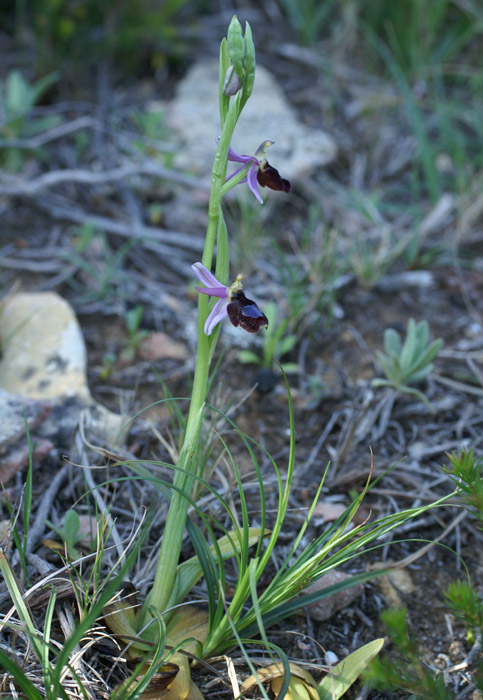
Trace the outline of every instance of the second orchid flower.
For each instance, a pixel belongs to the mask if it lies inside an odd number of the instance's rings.
[[[277,170],[269,164],[266,158],[266,149],[275,143],[267,140],[262,143],[257,150],[255,156],[241,155],[237,153],[230,147],[228,151],[228,160],[243,164],[227,179],[231,179],[249,165],[246,177],[241,182],[247,181],[249,188],[261,204],[264,204],[258,190],[258,185],[272,189],[288,193],[291,189],[291,183],[286,179],[282,178]]]

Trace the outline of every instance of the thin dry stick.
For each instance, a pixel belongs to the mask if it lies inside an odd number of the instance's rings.
[[[51,210],[55,218],[62,218],[83,223],[87,221],[108,233],[116,234],[126,238],[143,238],[143,244],[146,244],[146,238],[151,239],[159,246],[159,253],[167,253],[170,249],[166,247],[161,247],[161,244],[174,244],[178,247],[185,247],[198,250],[202,248],[199,237],[174,230],[163,229],[147,226],[140,227],[138,231],[133,232],[132,225],[124,223],[120,221],[101,216],[93,215],[81,210],[69,208],[53,207]]]
[[[416,552],[409,555],[398,562],[395,563],[389,568],[393,569],[406,567],[428,552],[433,547],[447,536],[458,524],[464,520],[467,515],[467,511],[463,511],[457,515],[450,524],[434,541],[430,542]]]
[[[113,181],[120,180],[137,175],[142,175],[163,178],[175,183],[200,189],[209,190],[208,186],[203,184],[199,179],[164,167],[151,162],[147,161],[142,163],[128,165],[97,172],[79,169],[65,169],[48,172],[30,180],[21,180],[1,174],[0,178],[5,184],[0,184],[0,194],[10,196],[32,196],[45,189],[69,182],[90,185],[102,185]]]
[[[71,121],[57,126],[49,130],[28,138],[0,139],[0,148],[18,148],[26,150],[35,150],[41,146],[70,134],[84,128],[88,128],[105,130],[101,123],[89,116],[82,116]]]

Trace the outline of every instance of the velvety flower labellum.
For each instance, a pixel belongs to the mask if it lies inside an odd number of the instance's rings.
[[[265,160],[263,163],[261,162],[257,175],[257,182],[263,187],[267,187],[274,190],[282,191],[288,193],[291,189],[291,184],[288,180],[281,177],[278,171]]]
[[[242,182],[248,181],[248,187],[262,205],[263,201],[258,191],[257,184],[264,187],[288,193],[291,189],[291,183],[286,179],[282,178],[277,170],[269,164],[266,158],[266,149],[274,142],[266,140],[262,143],[257,150],[255,156],[241,155],[237,153],[230,147],[228,153],[228,160],[231,161],[241,163],[241,167],[236,170],[228,179],[230,179],[240,172],[248,165],[249,166],[246,177]]]
[[[231,301],[227,306],[228,317],[234,326],[239,326],[248,332],[253,333],[257,332],[262,327],[268,327],[268,320],[264,313],[259,308],[255,302],[247,298],[243,291],[238,291],[231,294]]]
[[[268,319],[253,300],[248,299],[242,291],[241,275],[237,276],[233,283],[228,287],[219,282],[209,270],[199,262],[192,265],[192,269],[204,286],[195,288],[199,293],[219,298],[205,321],[204,331],[206,335],[211,335],[215,327],[223,320],[228,317],[232,324],[252,333],[256,332],[262,327],[268,327]]]

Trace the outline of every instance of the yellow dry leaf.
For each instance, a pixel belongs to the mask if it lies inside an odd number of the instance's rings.
[[[194,640],[182,645],[182,649],[192,654],[196,654],[197,642],[205,643],[207,637],[209,625],[209,618],[208,611],[200,606],[192,604],[186,606],[182,606],[177,609],[168,623],[167,632],[167,644],[170,646],[176,646],[189,639]]]
[[[318,692],[316,688],[317,684],[312,675],[306,670],[295,664],[290,661],[289,666],[291,677],[289,684],[289,688],[286,696],[288,700],[319,700]],[[257,671],[257,677],[253,675],[246,679],[242,685],[241,690],[242,694],[250,690],[260,683],[269,685],[274,693],[278,695],[282,685],[285,673],[282,663],[277,663],[262,668]]]

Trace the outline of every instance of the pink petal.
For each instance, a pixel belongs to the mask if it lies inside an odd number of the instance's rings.
[[[258,159],[253,156],[241,155],[237,153],[229,146],[228,155],[228,160],[230,161],[237,162],[245,164],[252,162],[258,166],[259,162]]]
[[[216,303],[208,317],[205,323],[204,329],[205,335],[209,336],[217,325],[223,320],[227,317],[227,302],[221,299],[216,302]]]
[[[200,262],[196,262],[191,266],[193,271],[201,282],[206,286],[210,285],[211,287],[215,287],[220,288],[224,287],[204,265]]]
[[[248,184],[249,188],[261,204],[263,204],[263,201],[258,191],[258,184],[257,180],[258,168],[253,167],[248,170],[247,176]]]
[[[223,298],[227,298],[227,288],[223,286],[219,287],[198,287],[194,288],[200,293],[215,297]]]

